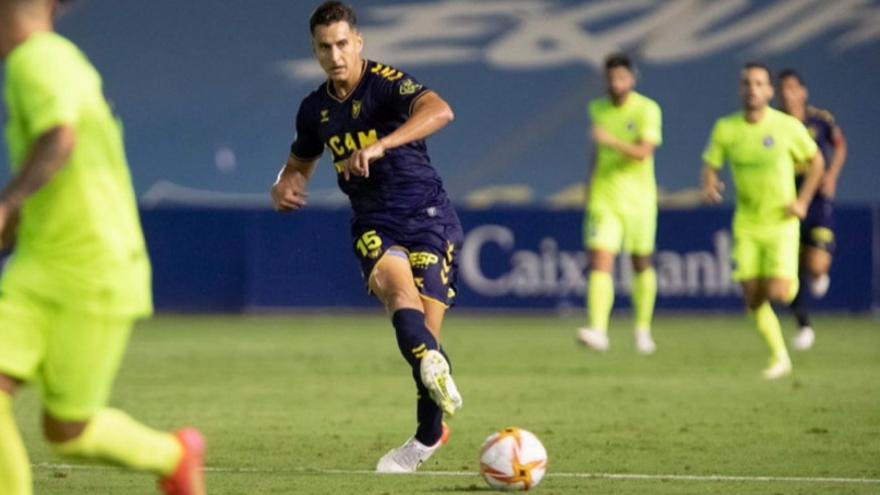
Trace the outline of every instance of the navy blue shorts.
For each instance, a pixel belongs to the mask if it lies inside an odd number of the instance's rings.
[[[401,221],[378,218],[354,218],[351,225],[352,243],[355,254],[360,263],[363,280],[368,284],[373,269],[380,258],[392,247],[397,246],[405,250],[400,254],[407,257],[411,266],[416,285],[421,295],[451,307],[455,296],[458,265],[458,254],[463,244],[463,232],[459,221],[452,208],[448,207],[441,210],[431,208]]]
[[[806,217],[801,223],[801,244],[833,253],[835,248],[834,221],[834,212],[832,202],[828,199],[817,194],[810,204]]]

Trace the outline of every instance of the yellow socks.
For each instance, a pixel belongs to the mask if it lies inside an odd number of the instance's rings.
[[[643,331],[649,330],[651,326],[657,291],[657,287],[656,274],[654,268],[649,268],[635,275],[632,296],[632,300],[634,311],[634,321],[636,330]]]
[[[14,419],[12,411],[12,398],[4,391],[0,391],[0,494],[9,495],[30,495],[32,491],[32,483],[30,466],[28,457]]]
[[[104,460],[123,465],[135,469],[152,472],[162,475],[169,475],[175,470],[183,454],[181,445],[172,434],[156,431],[137,422],[120,410],[112,409],[105,409],[96,413],[80,436],[70,441],[53,445],[54,450],[62,455]]]
[[[614,290],[612,277],[610,273],[596,270],[591,270],[589,278],[589,284],[587,297],[589,328],[606,333],[614,299]]]
[[[749,315],[753,320],[755,325],[764,338],[770,348],[773,359],[777,361],[787,361],[789,358],[787,350],[779,321],[772,308],[769,302],[765,302],[755,310],[749,310]]]
[[[106,409],[97,413],[80,436],[72,441],[52,445],[58,454],[106,460],[137,469],[164,475],[171,474],[177,467],[183,454],[181,445],[173,435],[152,430],[138,423],[122,412],[114,409]],[[6,392],[0,391],[0,495],[32,495],[31,471],[28,457],[12,413],[12,399]]]

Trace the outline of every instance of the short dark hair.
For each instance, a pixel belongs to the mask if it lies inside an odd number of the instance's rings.
[[[784,80],[789,78],[793,78],[798,81],[799,85],[805,86],[805,82],[802,76],[795,69],[791,68],[786,68],[779,72],[778,81],[782,82]]]
[[[329,25],[338,22],[347,22],[353,29],[357,24],[357,17],[353,8],[345,3],[338,1],[333,0],[326,1],[316,8],[310,19],[310,31],[313,35],[316,27],[320,25]]]
[[[616,53],[609,55],[605,58],[604,65],[605,70],[607,71],[613,68],[619,67],[623,67],[631,71],[633,70],[633,65],[631,60],[626,54],[620,53]]]
[[[744,64],[743,66],[743,70],[747,70],[756,69],[764,70],[767,74],[769,79],[772,81],[773,77],[772,71],[766,64],[761,62],[752,61]]]

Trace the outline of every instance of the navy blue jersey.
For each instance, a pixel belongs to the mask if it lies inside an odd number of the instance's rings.
[[[840,131],[835,122],[833,115],[828,111],[811,106],[807,106],[805,116],[804,124],[812,137],[816,142],[824,158],[826,169],[830,166],[834,150],[834,142],[837,135]],[[804,177],[802,174],[797,177],[797,187],[799,189]],[[817,195],[822,194],[818,190]]]
[[[320,157],[325,147],[331,151],[340,189],[349,197],[355,217],[362,218],[378,218],[406,217],[431,207],[447,207],[449,203],[440,178],[430,161],[424,139],[386,151],[385,156],[371,163],[369,179],[352,175],[346,182],[342,173],[344,163],[355,150],[365,148],[394,131],[406,122],[417,99],[427,93],[429,89],[407,74],[394,68],[365,59],[362,77],[356,88],[341,100],[333,91],[332,82],[326,81],[302,101],[296,119],[296,137],[291,147],[292,155],[306,161]]]

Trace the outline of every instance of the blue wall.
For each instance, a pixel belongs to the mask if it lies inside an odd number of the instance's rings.
[[[143,211],[144,226],[153,262],[156,303],[159,310],[210,310],[233,311],[264,308],[376,307],[378,303],[367,296],[350,243],[348,228],[349,213],[345,209],[313,210],[289,216],[263,210],[159,209]],[[460,256],[458,306],[468,308],[563,309],[582,307],[587,262],[581,248],[581,213],[536,209],[501,209],[485,211],[460,211],[466,238]],[[730,280],[730,210],[722,208],[687,211],[662,211],[659,220],[656,261],[659,289],[658,310],[740,310],[737,285]],[[832,286],[827,296],[816,304],[817,309],[868,311],[880,287],[877,257],[872,258],[872,242],[876,242],[880,225],[870,208],[841,208],[838,212],[838,251],[832,270]],[[629,294],[630,274],[627,263],[619,263],[615,277],[618,296]],[[616,307],[629,307],[629,297],[617,297]]]
[[[764,59],[777,68],[795,66],[807,77],[814,103],[833,110],[850,139],[850,160],[838,192],[848,202],[876,201],[880,181],[875,171],[880,144],[876,137],[880,80],[880,0],[724,0],[538,0],[422,1],[356,0],[366,44],[365,54],[409,71],[447,98],[456,110],[457,121],[429,141],[432,156],[454,198],[461,199],[477,188],[497,184],[524,184],[532,188],[538,201],[584,178],[589,147],[585,139],[585,102],[603,91],[597,68],[606,52],[618,49],[630,51],[641,64],[640,89],[660,102],[664,110],[665,141],[657,156],[657,175],[660,186],[671,192],[696,185],[701,152],[715,118],[736,108],[738,67],[747,59]],[[293,134],[293,118],[301,99],[320,82],[320,69],[311,58],[307,22],[317,1],[277,0],[241,1],[189,0],[113,1],[77,0],[59,21],[60,30],[80,44],[104,75],[106,92],[126,124],[127,143],[137,189],[147,203],[171,196],[217,202],[265,204],[265,191],[285,157]],[[330,202],[341,200],[327,159],[314,178],[312,200]]]

